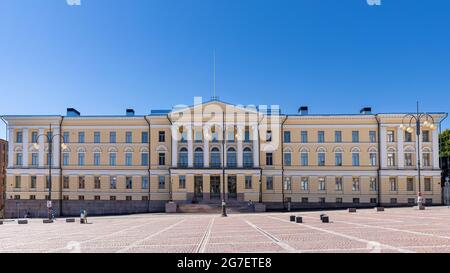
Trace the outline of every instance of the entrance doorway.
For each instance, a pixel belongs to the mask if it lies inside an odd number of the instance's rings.
[[[235,199],[237,198],[236,181],[236,176],[228,176],[228,198],[231,199]]]
[[[194,200],[198,200],[203,198],[203,177],[201,176],[195,176],[194,179]]]
[[[220,197],[220,176],[211,176],[210,179],[210,198],[213,199],[219,199]]]

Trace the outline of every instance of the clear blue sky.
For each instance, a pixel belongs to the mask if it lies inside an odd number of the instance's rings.
[[[415,111],[415,100],[420,99],[423,110],[450,112],[450,0],[382,0],[382,6],[370,6],[363,0],[89,0],[81,0],[81,6],[68,6],[65,0],[0,0],[0,114],[64,114],[67,107],[75,107],[84,114],[123,114],[126,107],[134,108],[138,114],[149,113],[150,109],[168,108],[176,104],[193,104],[193,96],[212,97],[212,53],[215,48],[217,59],[217,91],[221,100],[239,104],[279,104],[284,113],[295,113],[300,105],[309,105],[311,113],[357,113],[362,106],[372,106],[375,112]],[[4,137],[4,127],[0,126],[0,136]]]

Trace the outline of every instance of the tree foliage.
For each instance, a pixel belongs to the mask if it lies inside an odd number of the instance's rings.
[[[447,129],[441,133],[440,136],[440,156],[443,157],[450,157],[450,129]]]

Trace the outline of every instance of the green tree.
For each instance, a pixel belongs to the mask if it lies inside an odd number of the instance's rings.
[[[443,157],[450,157],[450,129],[447,129],[441,133],[439,137],[440,137],[440,156]]]

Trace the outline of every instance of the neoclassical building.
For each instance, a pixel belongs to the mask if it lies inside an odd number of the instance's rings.
[[[278,107],[237,106],[216,100],[189,106],[180,106],[167,110],[153,110],[149,115],[136,115],[131,108],[122,116],[85,116],[70,107],[66,115],[26,116],[4,115],[9,134],[6,199],[6,217],[14,217],[28,211],[33,216],[46,216],[46,202],[50,194],[56,214],[77,215],[81,208],[87,209],[90,215],[164,211],[165,205],[169,200],[179,204],[201,203],[220,206],[222,198],[231,206],[239,206],[250,200],[263,203],[269,209],[282,209],[288,205],[293,208],[366,207],[379,205],[388,206],[414,205],[418,191],[417,148],[421,158],[421,193],[426,204],[441,204],[441,173],[439,165],[439,147],[437,127],[447,113],[431,113],[435,123],[423,130],[417,147],[415,134],[401,128],[403,114],[373,114],[369,107],[356,114],[309,114],[306,106],[296,114],[282,114]]]

